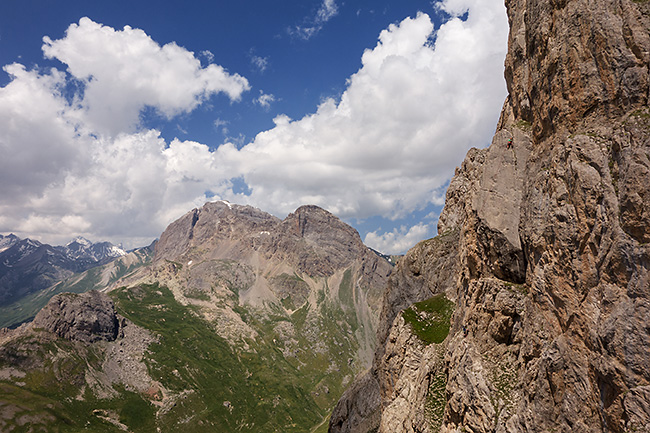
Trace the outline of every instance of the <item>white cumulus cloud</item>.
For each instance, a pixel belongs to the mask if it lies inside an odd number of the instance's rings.
[[[124,240],[127,246],[137,246],[152,241],[173,218],[206,201],[205,192],[226,182],[223,172],[210,170],[211,153],[204,144],[174,141],[167,144],[158,131],[137,128],[142,108],[152,107],[168,118],[191,111],[212,95],[222,92],[232,101],[238,100],[249,87],[247,80],[213,63],[204,68],[192,53],[173,43],[160,46],[141,30],[126,27],[120,32],[84,18],[69,27],[64,38],[56,40],[44,37],[44,55],[65,62],[68,74],[55,68],[46,71],[28,70],[18,63],[3,67],[11,81],[0,89],[0,232],[16,232],[19,236],[36,238],[47,242],[62,243],[77,235],[85,235],[94,239]],[[69,97],[70,83],[81,83],[83,91]]]
[[[365,244],[374,249],[385,254],[402,254],[415,245],[419,241],[432,236],[433,228],[431,225],[420,223],[409,228],[402,226],[386,233],[380,234],[376,231],[367,233],[364,239]]]
[[[297,120],[278,117],[274,128],[257,135],[253,142],[240,149],[232,145],[225,145],[216,150],[219,163],[230,166],[245,181],[252,191],[249,196],[233,195],[228,199],[248,202],[279,215],[288,213],[303,203],[318,204],[344,218],[364,218],[376,215],[392,218],[400,218],[431,203],[439,203],[441,190],[470,147],[483,147],[489,144],[506,94],[503,71],[507,34],[507,25],[504,6],[499,0],[490,0],[469,5],[466,21],[455,16],[435,31],[429,15],[421,14],[391,26],[382,32],[377,47],[364,51],[361,69],[349,78],[347,88],[339,100],[329,99],[323,102],[314,113]],[[458,15],[466,11],[441,3],[447,12]]]
[[[70,25],[64,38],[57,40],[44,37],[43,51],[46,57],[55,58],[66,64],[68,73],[85,84],[83,98],[78,102],[86,110],[87,122],[94,130],[114,135],[122,131],[133,130],[138,123],[141,110],[147,106],[153,107],[161,114],[168,118],[191,111],[213,94],[223,92],[232,100],[239,100],[242,93],[250,88],[247,79],[237,74],[229,74],[222,66],[211,64],[204,68],[194,54],[172,42],[161,46],[150,38],[144,31],[125,26],[123,30],[116,30],[93,21],[88,18],[82,18],[79,23]]]

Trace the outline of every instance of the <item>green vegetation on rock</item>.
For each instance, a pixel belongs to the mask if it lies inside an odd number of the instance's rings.
[[[425,404],[425,411],[426,417],[433,432],[439,432],[442,425],[444,410],[447,403],[446,389],[447,383],[447,377],[444,370],[443,351],[438,348],[437,355],[436,366],[430,374],[429,379],[429,384]]]
[[[454,310],[455,304],[447,299],[445,295],[441,293],[427,300],[416,303],[402,313],[404,319],[411,327],[414,333],[426,344],[436,343],[437,344],[442,343],[449,333],[450,323],[451,316]]]
[[[238,353],[203,320],[193,313],[191,309],[178,303],[166,287],[151,285],[130,289],[122,289],[114,293],[118,311],[139,325],[160,335],[160,342],[151,345],[147,363],[152,376],[173,392],[180,393],[191,391],[171,409],[160,416],[158,422],[164,431],[190,430],[195,431],[304,431],[308,427],[318,423],[324,414],[308,393],[295,381],[296,369],[286,361],[279,350],[272,347],[271,341],[250,342],[255,345],[254,351]]]
[[[179,304],[167,288],[156,285],[142,285],[138,287],[111,292],[119,313],[159,336],[159,342],[150,346],[147,362],[150,374],[171,392],[184,396],[174,407],[158,415],[157,424],[164,431],[233,431],[256,432],[264,431],[305,432],[319,426],[326,417],[347,383],[357,371],[350,361],[358,349],[345,313],[332,301],[323,301],[316,315],[307,302],[289,316],[281,306],[264,311],[241,304],[234,309],[245,323],[257,332],[257,337],[245,339],[247,349],[232,345],[217,334],[211,324],[200,317],[190,307]],[[286,338],[287,329],[293,329],[292,338]]]

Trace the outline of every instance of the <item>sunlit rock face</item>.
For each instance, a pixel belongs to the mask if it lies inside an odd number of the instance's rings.
[[[354,384],[367,386],[368,392],[347,392],[332,416],[330,432],[366,432],[368,423],[381,432],[426,432],[645,431],[650,420],[650,338],[647,320],[650,304],[650,111],[648,105],[650,45],[650,7],[644,2],[599,0],[554,2],[507,0],[506,4],[511,28],[505,72],[509,92],[490,148],[470,150],[451,182],[439,224],[440,241],[456,236],[449,247],[415,267],[405,260],[398,264],[385,298],[384,312],[379,328],[379,346],[370,374]],[[405,323],[406,313],[399,311],[440,292],[456,302],[448,336],[441,344],[423,342],[416,326]],[[405,257],[422,256],[430,247],[420,243]],[[451,251],[456,259],[451,278],[445,257]],[[375,402],[374,411],[353,400],[366,397]],[[380,390],[380,399],[373,399],[372,389]]]

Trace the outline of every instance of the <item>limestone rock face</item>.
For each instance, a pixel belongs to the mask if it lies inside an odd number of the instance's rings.
[[[70,340],[88,343],[99,341],[113,341],[117,338],[120,329],[119,322],[112,300],[106,295],[96,291],[90,291],[82,294],[65,293],[57,295],[38,313],[33,322],[33,328],[41,328],[49,331],[60,337]]]
[[[510,24],[509,47],[506,59],[505,75],[509,93],[508,105],[512,108],[516,120],[529,122],[536,140],[548,138],[565,127],[583,127],[599,117],[620,117],[636,107],[646,106],[648,98],[648,63],[650,59],[650,43],[648,5],[643,2],[608,0],[566,0],[555,2],[544,2],[536,0],[505,0]]]
[[[505,74],[509,91],[491,147],[482,150],[472,149],[450,183],[438,233],[458,232],[456,243],[450,247],[458,261],[449,277],[436,256],[425,260],[429,272],[423,280],[418,270],[399,264],[395,272],[415,285],[390,285],[385,299],[395,304],[391,314],[383,314],[373,371],[382,396],[375,428],[382,432],[495,432],[529,432],[562,431],[607,432],[647,431],[650,420],[650,328],[646,325],[650,306],[650,114],[648,105],[650,46],[650,6],[644,2],[599,0],[544,2],[536,0],[506,0],[511,28]],[[448,337],[439,345],[424,346],[403,323],[403,309],[434,285],[457,303]],[[443,349],[444,408],[439,418],[435,409],[438,359],[426,354]],[[364,431],[356,428],[330,431]]]
[[[184,262],[188,258],[199,255],[208,259],[249,260],[254,252],[262,259],[285,263],[311,277],[328,277],[361,257],[367,262],[363,273],[364,281],[370,285],[375,278],[382,282],[390,271],[390,265],[367,248],[355,230],[324,209],[311,205],[302,206],[282,220],[253,207],[220,202],[209,202],[199,209],[194,209],[173,223],[165,230],[156,246],[154,262],[175,261]],[[380,267],[379,278],[375,271]]]
[[[352,385],[347,389],[334,410],[330,418],[330,425],[329,430],[335,432],[369,432],[379,424],[380,418],[380,408],[381,400],[379,386],[375,372],[371,370],[356,379]]]

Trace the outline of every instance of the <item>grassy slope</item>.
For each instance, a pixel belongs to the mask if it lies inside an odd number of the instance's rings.
[[[323,415],[314,400],[299,384],[295,384],[295,378],[302,379],[297,369],[285,360],[280,351],[263,342],[254,342],[254,352],[237,353],[202,320],[188,308],[178,303],[168,289],[156,286],[145,286],[142,291],[120,290],[115,294],[118,307],[121,313],[136,323],[157,333],[162,337],[159,344],[152,344],[149,365],[151,374],[171,390],[179,392],[190,388],[195,391],[160,419],[165,431],[181,431],[191,427],[192,431],[283,431],[303,431]]]
[[[313,312],[307,303],[289,316],[279,304],[269,314],[240,305],[237,313],[260,334],[256,340],[247,340],[249,350],[233,347],[216,333],[212,323],[205,322],[191,307],[179,304],[168,289],[155,285],[144,285],[134,288],[123,288],[110,293],[120,314],[159,335],[159,342],[150,346],[146,361],[151,375],[173,394],[185,393],[171,409],[156,414],[157,409],[147,398],[116,385],[119,398],[99,400],[86,391],[82,400],[78,398],[88,368],[100,369],[104,356],[101,346],[84,346],[48,336],[28,337],[0,347],[0,368],[15,367],[28,373],[26,377],[0,381],[0,431],[31,431],[28,427],[43,426],[43,431],[62,432],[91,431],[103,432],[120,431],[115,423],[120,422],[134,432],[152,432],[159,428],[161,432],[191,431],[292,432],[326,431],[327,417],[347,383],[356,372],[352,361],[358,347],[352,335],[357,325],[355,318],[323,294]],[[279,329],[283,323],[295,328],[292,350],[287,351]],[[339,290],[348,304],[349,279],[345,277]],[[32,364],[34,359],[44,360],[42,365]],[[11,417],[5,416],[7,410],[17,412]],[[21,426],[21,417],[30,421]],[[114,423],[106,421],[107,416],[114,419]]]
[[[29,432],[36,431],[59,432],[117,432],[122,431],[113,424],[97,416],[94,411],[99,409],[129,423],[131,430],[135,433],[154,431],[153,419],[154,407],[139,395],[120,388],[119,398],[99,400],[86,391],[82,400],[77,398],[80,394],[88,367],[98,368],[101,364],[103,354],[97,347],[79,345],[44,334],[23,337],[3,346],[0,350],[0,369],[12,367],[28,371],[27,375],[14,381],[0,381],[0,432]],[[13,412],[13,416],[6,415]]]

